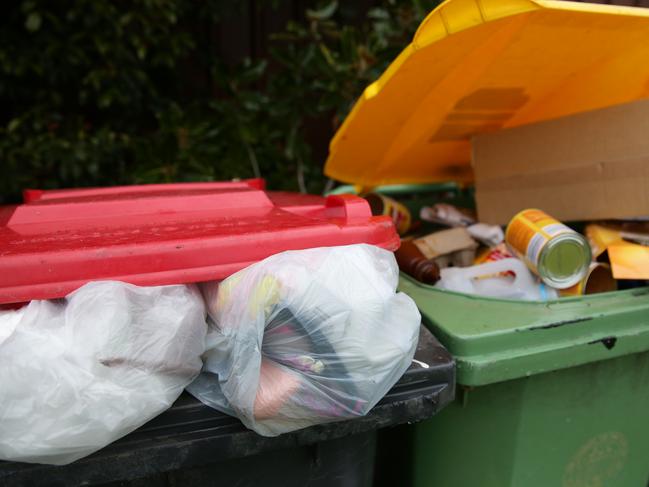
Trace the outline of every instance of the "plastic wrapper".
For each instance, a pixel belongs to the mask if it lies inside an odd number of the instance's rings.
[[[398,270],[393,253],[368,245],[347,246],[283,252],[237,273],[220,283],[207,283],[202,288],[209,314],[204,371],[187,389],[205,404],[238,417],[248,427],[265,436],[272,436],[312,425],[365,415],[386,393],[410,365],[417,343],[420,315],[413,301],[403,293],[395,293],[398,280]]]
[[[85,285],[61,301],[34,301],[19,310],[0,312],[0,459],[55,464],[65,464],[92,453],[135,429],[168,408],[201,370],[206,328],[204,303],[196,286],[139,287],[119,282],[96,282]]]
[[[464,268],[452,267],[440,270],[440,279],[435,286],[439,288],[451,291],[503,299],[538,300],[545,301],[557,298],[557,291],[541,282],[533,275],[524,262],[516,258],[506,258]]]

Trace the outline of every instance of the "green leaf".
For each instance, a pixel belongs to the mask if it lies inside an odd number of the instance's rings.
[[[336,11],[338,6],[337,0],[333,0],[332,2],[320,9],[316,10],[306,9],[306,15],[309,20],[325,20],[331,18]]]
[[[324,43],[320,43],[319,48],[323,56],[327,62],[330,66],[335,67],[336,63],[333,56],[331,52]]]
[[[379,20],[386,20],[390,19],[390,13],[384,8],[377,7],[369,10],[367,14],[368,18]]]
[[[297,137],[298,133],[299,125],[299,121],[295,121],[291,126],[288,135],[286,139],[286,145],[284,153],[287,159],[293,160],[296,154]]]
[[[31,12],[28,16],[25,23],[25,27],[28,31],[33,32],[37,31],[40,27],[42,22],[42,18],[40,14],[35,12]]]
[[[18,129],[19,125],[20,127],[21,122],[19,118],[13,118],[9,123],[7,127],[7,131],[11,133]]]

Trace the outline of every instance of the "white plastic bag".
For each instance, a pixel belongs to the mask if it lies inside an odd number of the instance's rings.
[[[21,310],[0,312],[0,459],[55,464],[65,464],[92,453],[135,429],[168,408],[200,370],[206,327],[204,304],[197,289],[191,286],[139,287],[119,282],[96,282],[87,284],[61,301],[33,301]]]
[[[440,270],[440,279],[435,286],[442,289],[469,294],[498,298],[547,301],[558,298],[556,290],[547,286],[536,278],[522,261],[516,258],[506,258],[499,260],[462,268],[454,266]],[[508,272],[512,272],[514,276],[503,275]]]
[[[398,278],[398,268],[392,253],[369,245],[347,246],[283,252],[242,270],[221,283],[206,284],[202,288],[210,317],[206,346],[204,372],[188,387],[188,391],[206,404],[240,418],[245,425],[263,435],[272,436],[312,425],[364,415],[380,400],[410,365],[417,343],[420,315],[413,301],[403,293],[395,294]]]

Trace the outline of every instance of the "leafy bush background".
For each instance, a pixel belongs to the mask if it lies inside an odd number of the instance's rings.
[[[286,8],[287,0],[241,2],[230,0],[142,0],[120,1],[74,0],[66,1],[27,0],[8,4],[0,22],[0,144],[0,197],[3,202],[17,201],[24,187],[46,188],[239,178],[265,176],[270,188],[322,192],[326,183],[321,171],[326,153],[313,147],[328,141],[364,87],[375,79],[410,40],[419,22],[438,2],[419,0],[379,0],[372,2],[301,2],[302,9],[284,28],[262,40],[267,49],[263,56],[226,61],[218,54],[229,47],[214,44],[213,28],[241,17],[242,3],[250,15],[262,15],[262,10]]]

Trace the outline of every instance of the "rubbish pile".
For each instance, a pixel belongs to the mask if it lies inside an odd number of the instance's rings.
[[[139,287],[121,282],[90,282],[63,300],[36,300],[17,310],[0,312],[0,459],[40,463],[65,464],[90,454],[132,431],[170,407],[201,370],[205,333],[204,305],[196,286]]]
[[[396,252],[402,270],[421,281],[447,290],[493,297],[538,300],[597,293],[646,285],[649,278],[649,205],[646,197],[647,173],[645,169],[649,151],[643,126],[649,107],[649,100],[633,102],[508,128],[480,131],[470,138],[470,155],[461,160],[470,160],[476,197],[461,205],[438,199],[433,205],[412,205],[378,192],[365,195],[374,214],[391,215],[402,238],[402,248]],[[405,177],[402,166],[383,164],[383,170],[393,169],[401,180]]]
[[[358,245],[283,252],[253,265],[218,283],[201,285],[208,312],[207,347],[203,372],[187,390],[204,403],[226,413],[239,417],[246,426],[265,436],[273,436],[312,425],[365,415],[388,391],[407,369],[415,352],[421,317],[413,300],[402,293],[395,293],[398,280],[398,270],[392,253],[369,245]]]
[[[317,424],[365,415],[399,379],[411,362],[416,349],[421,318],[414,302],[403,293],[396,293],[398,268],[392,252],[370,245],[355,245],[282,252],[240,271],[221,282],[186,285],[142,287],[115,281],[90,282],[61,300],[35,300],[18,310],[0,311],[0,459],[40,463],[65,464],[88,455],[132,431],[170,407],[185,388],[204,403],[241,419],[244,424],[263,435],[271,436]]]
[[[443,203],[419,207],[419,219],[402,213],[409,210],[402,202],[385,204],[387,209],[399,207],[401,212],[383,213],[410,223],[407,227],[401,226],[402,245],[395,253],[401,270],[418,280],[445,290],[498,298],[530,300],[545,300],[605,292],[647,285],[649,278],[649,222],[641,219],[624,219],[574,223],[572,228],[538,209],[527,209],[519,212],[503,227],[478,221],[474,210]],[[387,202],[393,198],[382,195]]]

